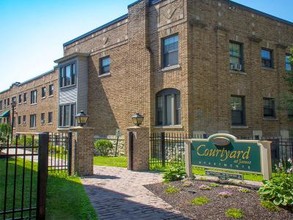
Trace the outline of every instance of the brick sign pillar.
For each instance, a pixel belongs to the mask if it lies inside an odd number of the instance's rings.
[[[72,149],[72,165],[71,174],[75,174],[76,173],[81,176],[93,175],[93,171],[94,143],[94,128],[86,127],[73,127],[75,128],[71,128],[72,134],[72,142],[73,140]]]
[[[149,169],[149,128],[143,127],[132,127],[127,129],[127,138],[128,136],[127,143],[127,144],[128,166],[127,168],[130,170],[137,171],[145,171]]]

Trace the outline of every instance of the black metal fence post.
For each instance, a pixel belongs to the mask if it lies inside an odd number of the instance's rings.
[[[46,197],[46,191],[48,172],[48,149],[49,137],[49,133],[43,133],[39,134],[39,147],[38,168],[38,175],[37,196],[37,219],[40,220],[44,220],[45,218]]]
[[[161,154],[162,162],[162,166],[165,167],[165,161],[166,157],[165,150],[165,132],[163,132],[162,131],[160,140]]]
[[[73,132],[69,131],[68,136],[68,175],[72,175],[72,133]]]
[[[130,164],[129,169],[132,170],[133,170],[133,152],[134,148],[133,150],[134,146],[134,136],[133,132],[129,132],[129,144],[130,142],[129,147],[129,160]]]

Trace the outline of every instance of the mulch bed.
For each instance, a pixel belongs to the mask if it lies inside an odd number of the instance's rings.
[[[178,210],[185,216],[191,219],[203,220],[210,219],[214,220],[233,219],[226,217],[225,213],[227,209],[232,208],[242,209],[244,215],[242,219],[247,219],[251,220],[255,219],[260,220],[293,220],[293,209],[289,210],[281,208],[277,211],[271,211],[261,206],[259,197],[257,193],[257,186],[239,185],[238,186],[225,183],[220,183],[218,187],[211,187],[211,190],[202,190],[198,187],[205,185],[209,186],[212,182],[204,180],[192,180],[185,183],[181,181],[177,181],[168,183],[163,183],[147,185],[145,187]],[[211,199],[209,203],[201,206],[197,206],[190,203],[194,198],[200,196],[205,196]],[[169,186],[173,186],[181,190],[176,193],[166,193],[165,191]],[[232,195],[226,198],[218,194],[223,191],[232,193]],[[239,192],[240,187],[249,189],[249,192]]]

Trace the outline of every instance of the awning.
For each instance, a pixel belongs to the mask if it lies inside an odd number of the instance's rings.
[[[4,111],[1,115],[0,113],[0,117],[9,117],[10,115],[10,110],[6,110],[8,111]]]

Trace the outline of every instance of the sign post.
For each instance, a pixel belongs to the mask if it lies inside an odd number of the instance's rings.
[[[193,165],[204,167],[221,169],[222,170],[232,170],[245,172],[258,173],[263,174],[265,179],[269,179],[272,173],[271,169],[270,142],[266,141],[252,140],[237,140],[237,138],[229,134],[215,134],[206,139],[194,139],[186,141],[185,146],[186,158],[186,169],[187,171],[191,170],[191,167],[187,167]],[[190,174],[188,171],[187,173],[189,176]]]

